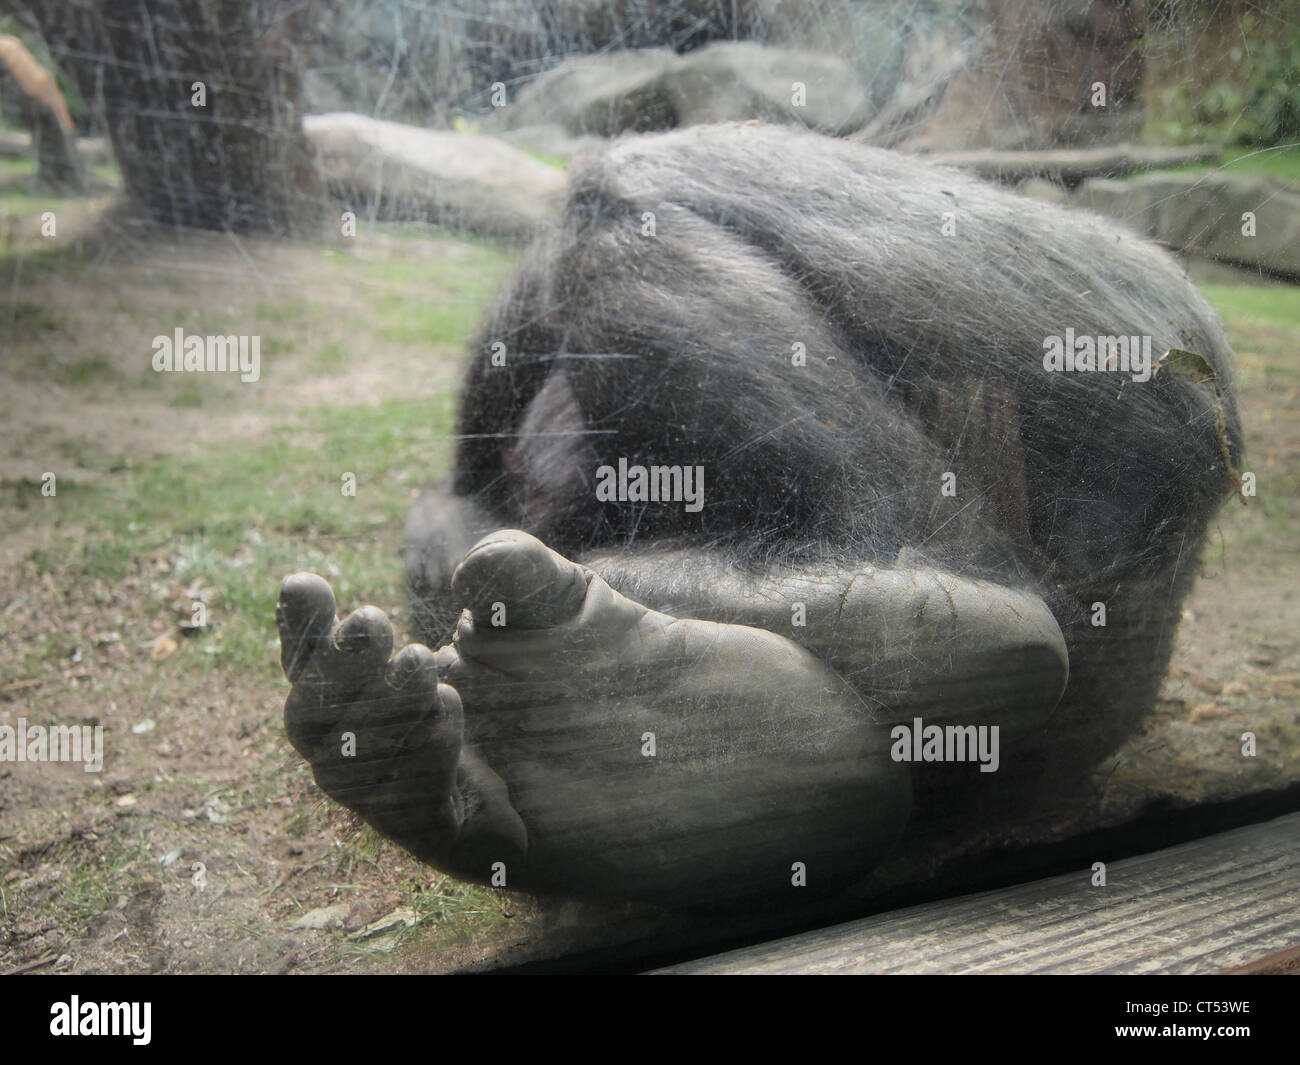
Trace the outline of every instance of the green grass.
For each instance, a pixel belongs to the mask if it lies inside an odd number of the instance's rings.
[[[453,298],[481,300],[495,290],[518,257],[518,250],[488,241],[470,243],[459,241],[440,241],[437,246],[441,254],[427,257],[407,256],[351,260],[358,277],[381,288],[407,287],[418,293],[435,289]],[[404,232],[399,228],[394,228],[395,235]]]
[[[394,343],[427,345],[441,342],[462,349],[480,323],[485,308],[516,261],[518,250],[485,242],[474,244],[443,244],[446,254],[429,257],[400,257],[356,262],[359,278],[370,285],[376,293],[375,305],[380,313],[379,336]]]
[[[439,474],[429,460],[452,430],[452,397],[439,400],[390,402],[378,408],[325,409],[304,415],[302,424],[325,433],[319,446],[306,446],[296,425],[283,428],[258,447],[233,443],[213,448],[200,458],[167,457],[123,468],[118,475],[88,486],[60,483],[56,504],[40,510],[39,486],[6,486],[9,493],[23,492],[35,520],[58,522],[94,530],[94,536],[65,538],[31,556],[42,571],[58,571],[66,581],[81,578],[121,581],[150,553],[164,550],[172,559],[172,580],[185,584],[200,577],[218,590],[208,610],[212,633],[184,643],[204,652],[203,664],[275,675],[266,648],[275,637],[272,608],[280,579],[297,569],[315,569],[331,577],[341,606],[371,601],[401,605],[400,529],[413,491]],[[342,495],[343,473],[356,474],[357,496]]]
[[[414,491],[441,474],[435,460],[452,432],[454,396],[391,403],[295,411],[256,445],[236,439],[209,447],[202,455],[130,462],[108,449],[66,442],[58,450],[69,466],[98,474],[86,484],[61,476],[55,500],[43,498],[38,480],[14,480],[0,488],[20,509],[24,524],[52,524],[86,533],[53,534],[30,558],[62,584],[84,579],[118,582],[170,567],[169,583],[201,579],[216,590],[209,607],[210,631],[181,642],[181,651],[158,662],[159,670],[229,668],[271,678],[275,671],[267,647],[274,644],[273,605],[280,580],[295,570],[314,569],[331,579],[342,609],[368,602],[405,606],[400,550],[401,528]],[[517,250],[493,244],[420,240],[419,254],[398,253],[376,261],[340,256],[335,262],[351,283],[374,287],[369,319],[356,327],[398,341],[459,348],[517,255]],[[288,358],[306,359],[297,372],[324,372],[345,367],[350,353],[338,340],[307,356],[293,356],[299,326],[326,315],[326,308],[303,299],[257,305],[254,314],[281,338],[263,336],[262,355],[285,354],[285,372],[295,372]],[[236,379],[180,374],[166,381],[168,402],[178,411],[177,432],[184,433],[187,418],[248,402]],[[106,356],[95,353],[55,367],[59,382],[88,390],[110,383],[125,406],[135,390],[158,388],[154,375],[126,381]],[[53,309],[20,296],[11,307],[10,335],[32,347],[63,328]],[[75,256],[53,255],[45,266],[75,287],[87,264]],[[229,333],[220,311],[198,307],[191,332]],[[345,472],[356,477],[356,497],[341,494]],[[115,311],[130,314],[133,302],[123,295]],[[24,260],[25,275],[42,257],[38,252]]]
[[[379,305],[385,317],[378,333],[383,339],[400,344],[429,344],[439,341],[461,348],[468,342],[481,319],[481,305],[476,302],[433,299],[422,302],[413,302],[409,297],[398,294],[388,294],[383,297]]]
[[[47,211],[53,211],[57,215],[62,210],[71,210],[84,204],[84,200],[74,197],[63,197],[42,193],[31,193],[13,188],[2,188],[0,192],[0,212],[18,221],[30,219],[34,220]]]
[[[123,381],[125,376],[107,355],[99,354],[71,362],[65,362],[57,358],[52,358],[46,363],[42,373],[43,379],[72,387],[93,387],[108,384],[117,384]]]
[[[330,342],[315,352],[314,359],[317,365],[326,372],[332,372],[342,370],[349,363],[349,354],[343,346],[336,342]]]
[[[295,324],[315,320],[323,313],[322,309],[306,301],[287,301],[279,304],[262,304],[257,307],[255,313],[257,321],[280,324]]]
[[[1274,284],[1228,285],[1208,284],[1199,287],[1223,317],[1239,319],[1244,323],[1256,322],[1300,331],[1300,287],[1278,283]]]
[[[66,844],[62,865],[65,872],[60,884],[60,903],[56,911],[68,930],[75,933],[82,933],[95,918],[115,905],[117,895],[133,893],[143,881],[139,867],[140,860],[146,856],[146,848],[141,844],[115,835],[107,838],[105,853],[94,854],[95,845],[72,839]]]
[[[27,300],[18,299],[13,301],[0,302],[0,325],[6,326],[18,335],[32,338],[57,332],[60,328],[59,317],[55,308]]]
[[[1292,543],[1300,509],[1300,470],[1281,453],[1275,443],[1275,419],[1288,417],[1273,410],[1270,397],[1300,389],[1300,287],[1280,284],[1238,285],[1206,284],[1199,287],[1223,318],[1237,356],[1238,406],[1246,437],[1246,454],[1242,469],[1256,473],[1258,495],[1244,508],[1229,500],[1220,516],[1219,526],[1236,551],[1247,553],[1256,548],[1271,556],[1281,544]]]
[[[1225,153],[1221,166],[1224,171],[1231,174],[1263,174],[1289,181],[1300,180],[1300,144],[1259,149],[1237,150]]]
[[[35,171],[35,162],[29,157],[8,157],[0,157],[0,178],[9,177],[14,178],[31,177]],[[116,187],[121,186],[121,175],[117,167],[111,163],[102,162],[89,165],[90,171],[104,183]]]
[[[1201,290],[1224,319],[1238,357],[1241,385],[1251,387],[1257,385],[1295,387],[1300,384],[1300,287],[1277,283],[1253,285],[1204,284]]]
[[[1246,176],[1265,175],[1286,182],[1300,181],[1300,144],[1266,148],[1244,149],[1236,148],[1225,151],[1217,163],[1196,163],[1148,171],[1142,170],[1124,176],[1123,180],[1133,181],[1145,179],[1149,174],[1200,174],[1217,171],[1230,176]]]
[[[261,356],[269,356],[292,353],[296,351],[298,347],[297,341],[289,337],[267,336],[260,339],[259,348]]]
[[[408,884],[407,903],[415,913],[417,926],[428,923],[436,925],[454,923],[459,930],[464,930],[472,923],[484,928],[503,923],[506,919],[501,911],[502,902],[491,890],[476,885],[459,882],[443,875],[428,885],[413,882]]]

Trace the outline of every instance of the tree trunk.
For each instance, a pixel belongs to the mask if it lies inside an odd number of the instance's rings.
[[[315,3],[290,0],[8,0],[7,5],[41,30],[53,56],[76,81],[88,100],[101,89],[107,126],[127,194],[140,215],[163,224],[227,231],[290,234],[308,227],[324,203],[313,159],[301,131],[300,84]]]

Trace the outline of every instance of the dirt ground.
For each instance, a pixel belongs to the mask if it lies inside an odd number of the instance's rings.
[[[592,911],[573,904],[544,906],[508,892],[466,891],[378,838],[320,795],[278,725],[287,684],[222,668],[174,668],[183,617],[196,589],[174,579],[175,546],[164,540],[141,552],[124,580],[76,580],[32,559],[71,531],[92,539],[98,532],[33,519],[25,496],[6,490],[0,499],[0,720],[47,715],[105,727],[113,755],[94,775],[73,764],[0,764],[0,972],[445,972],[505,963],[596,943]],[[109,386],[100,397],[61,383],[39,363],[61,357],[43,341],[0,331],[15,346],[0,359],[0,476],[8,487],[37,480],[53,456],[93,456],[111,439],[113,452],[142,463],[154,456],[259,439],[321,404],[377,404],[388,397],[434,396],[455,385],[456,353],[356,346],[347,321],[365,297],[310,250],[200,234],[142,248],[127,235],[109,241],[86,238],[90,266],[69,279],[56,274],[12,282],[25,306],[45,307],[60,318],[59,349],[91,348],[139,357],[139,328],[122,308],[187,305],[236,308],[303,296],[330,310],[296,355],[303,372],[281,374],[249,405],[190,416],[159,396],[133,394],[129,405]],[[1106,769],[1117,809],[1163,790],[1182,801],[1202,801],[1294,783],[1300,732],[1300,601],[1297,597],[1294,499],[1264,507],[1227,502],[1181,628],[1173,667],[1152,721]],[[1261,495],[1293,482],[1300,448],[1300,392],[1295,374],[1277,378],[1238,340],[1245,376],[1240,400]],[[311,374],[308,353],[334,341],[349,342],[349,360],[326,374]],[[96,232],[101,203],[64,226],[69,243]],[[69,475],[98,484],[121,473],[83,460]],[[603,914],[631,937],[648,917],[629,909]],[[1260,756],[1243,760],[1236,737],[1248,729],[1259,734]],[[450,254],[444,244],[404,245],[403,254]],[[398,565],[399,528],[377,532]],[[380,237],[356,254],[390,254]],[[1291,536],[1269,533],[1280,519]]]

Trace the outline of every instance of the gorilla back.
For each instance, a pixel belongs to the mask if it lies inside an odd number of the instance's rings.
[[[408,519],[407,564],[423,636],[447,681],[464,702],[464,733],[450,813],[434,828],[365,798],[374,787],[304,750],[325,787],[434,864],[482,880],[493,853],[523,872],[517,887],[690,903],[773,896],[803,872],[830,888],[866,874],[891,849],[913,807],[903,851],[933,864],[971,838],[1026,833],[1027,810],[1081,801],[1076,788],[1149,708],[1168,662],[1173,632],[1211,514],[1234,485],[1241,452],[1229,347],[1218,320],[1170,257],[1101,219],[1040,204],[922,161],[783,128],[722,125],[622,141],[574,170],[563,218],[528,250],[486,321],[464,379],[452,483],[420,498]],[[1172,348],[1196,353],[1205,374],[1153,373],[1155,357]],[[953,752],[953,735],[968,755],[991,734],[993,763]],[[919,733],[937,724],[942,734],[933,759]],[[348,621],[353,637],[384,643],[363,621]],[[318,719],[340,688],[312,697]]]
[[[454,489],[505,524],[528,530],[557,548],[613,562],[610,549],[669,544],[692,555],[708,551],[726,571],[794,564],[896,566],[901,558],[1031,588],[1046,597],[1067,635],[1074,680],[1054,728],[1085,759],[1107,753],[1148,705],[1165,669],[1181,599],[1194,572],[1208,520],[1233,482],[1242,444],[1233,398],[1231,352],[1218,319],[1170,257],[1097,216],[1065,212],[915,159],[778,127],[724,126],[625,141],[574,173],[564,221],[530,251],[485,325],[463,389]],[[1045,340],[1130,336],[1156,354],[1184,348],[1204,356],[1217,378],[1217,389],[1182,376],[1044,369]],[[596,499],[596,470],[627,463],[703,465],[708,486],[704,508]],[[674,583],[648,588],[615,568],[615,585],[670,613],[700,605],[700,557]],[[445,605],[444,589],[421,564],[418,517],[410,541],[417,598]]]

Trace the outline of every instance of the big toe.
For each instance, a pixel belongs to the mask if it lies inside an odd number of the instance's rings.
[[[517,530],[501,530],[483,538],[470,550],[452,575],[452,589],[456,602],[470,609],[477,627],[543,628],[559,624],[573,617],[581,609],[587,590],[587,575],[583,568],[554,551],[530,534]]]
[[[292,575],[283,581],[276,607],[276,616],[281,644],[281,662],[286,675],[292,683],[298,679],[309,660],[330,634],[335,623],[336,605],[331,587],[324,579],[313,573],[301,572]]]

